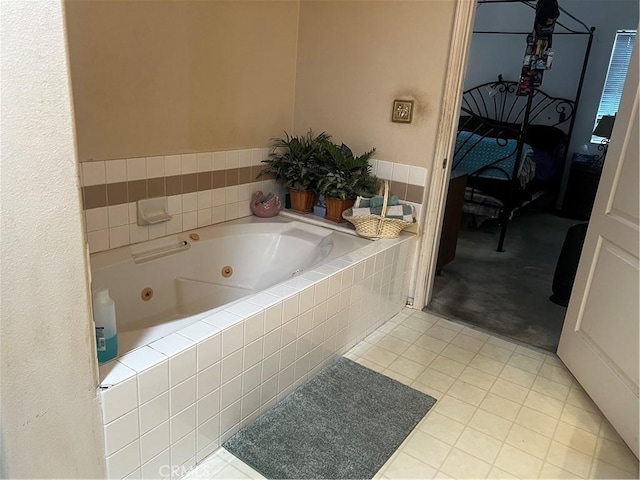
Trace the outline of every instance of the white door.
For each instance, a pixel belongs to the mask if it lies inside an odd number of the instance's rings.
[[[616,121],[605,163],[558,349],[560,357],[635,454],[639,453],[638,435],[639,411],[639,245],[639,59],[638,45],[636,41]]]

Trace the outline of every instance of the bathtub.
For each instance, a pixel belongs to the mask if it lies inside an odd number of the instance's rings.
[[[115,303],[120,355],[150,343],[229,306],[235,302],[339,257],[368,244],[369,240],[281,217],[266,219],[250,216],[238,220],[91,255],[93,290],[106,287]]]
[[[108,478],[161,478],[169,467],[175,480],[211,454],[234,433],[263,414],[399,312],[406,305],[408,270],[415,243],[413,235],[402,234],[399,238],[371,241],[282,216],[271,219],[246,218],[92,255],[93,288],[107,287],[116,304],[120,357],[100,365],[98,391],[105,442],[104,456]]]

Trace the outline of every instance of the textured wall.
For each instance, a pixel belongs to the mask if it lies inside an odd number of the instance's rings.
[[[257,147],[292,127],[298,8],[298,1],[156,1],[152,2],[71,0],[66,3],[71,70],[80,161],[176,154]]]
[[[97,375],[87,287],[87,267],[82,226],[63,18],[62,2],[1,2],[2,143],[1,266],[1,403],[2,445],[0,453],[0,475],[4,478],[85,478],[103,476],[102,437],[96,400]]]
[[[455,5],[454,1],[427,0],[423,1],[301,1],[294,120],[295,130],[302,132],[310,128],[318,132],[325,130],[360,153],[373,147],[377,148],[376,158],[388,161],[431,168],[443,91]],[[391,123],[392,103],[395,98],[415,100],[415,110],[413,124]]]

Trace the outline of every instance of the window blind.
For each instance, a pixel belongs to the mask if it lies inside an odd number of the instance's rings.
[[[604,115],[614,115],[617,113],[628,68],[636,35],[636,31],[623,30],[617,32],[606,78],[593,129]],[[592,136],[591,142],[596,143],[600,143],[602,137]]]

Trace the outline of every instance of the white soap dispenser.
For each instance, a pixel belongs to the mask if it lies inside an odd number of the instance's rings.
[[[93,310],[96,336],[97,353],[99,364],[116,358],[117,354],[117,334],[115,308],[115,304],[113,300],[110,296],[107,287],[94,292],[93,301]]]

